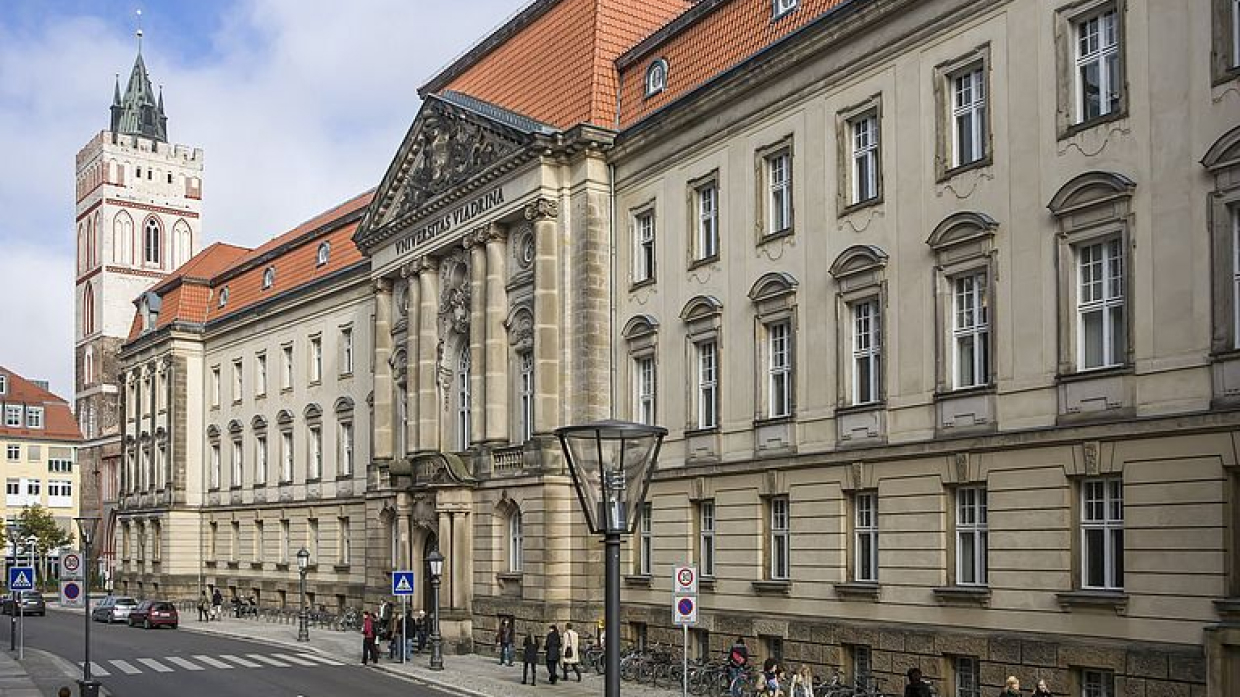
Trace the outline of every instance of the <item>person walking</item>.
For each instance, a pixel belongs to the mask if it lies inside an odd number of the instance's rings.
[[[566,623],[566,629],[563,636],[564,646],[561,660],[563,675],[563,679],[567,681],[570,668],[575,672],[578,683],[582,680],[580,668],[579,639],[578,633],[574,630],[571,622]]]
[[[213,590],[211,602],[211,618],[218,621],[221,617],[221,610],[223,602],[223,597],[222,593],[218,587]]]
[[[200,598],[198,604],[198,621],[209,621],[210,619],[209,610],[210,602],[205,589],[200,594]]]
[[[812,671],[809,665],[802,663],[797,672],[792,675],[789,684],[789,693],[790,697],[814,697],[813,692],[813,678]]]
[[[934,697],[929,684],[923,680],[922,673],[918,667],[912,667],[907,672],[907,677],[908,683],[905,688],[904,693],[904,697]]]
[[[538,640],[531,631],[526,634],[523,644],[523,659],[522,684],[526,684],[527,674],[531,685],[536,685],[538,655],[539,649]]]
[[[362,664],[365,665],[372,663],[377,665],[378,661],[378,650],[376,642],[376,631],[374,615],[369,611],[365,611],[363,615],[362,636],[363,634],[363,651]]]
[[[1034,689],[1031,694],[1031,697],[1052,697],[1052,693],[1044,679],[1039,679],[1036,684]]]
[[[562,639],[556,625],[552,624],[544,642],[545,660],[549,673],[549,682],[553,685],[557,682],[558,678],[559,663],[561,658]]]
[[[767,697],[784,697],[780,681],[782,673],[782,669],[777,659],[773,657],[768,657],[764,663],[762,673],[763,685],[761,694]]]
[[[513,666],[513,654],[514,634],[513,629],[508,618],[502,618],[496,634],[496,643],[499,653],[499,661],[500,665]]]
[[[1019,680],[1014,676],[1009,676],[1006,681],[1004,690],[1000,693],[1000,697],[1021,697],[1020,686]]]
[[[738,636],[729,650],[727,661],[730,694],[734,697],[740,697],[742,688],[741,677],[747,668],[749,660],[749,654],[743,638]]]

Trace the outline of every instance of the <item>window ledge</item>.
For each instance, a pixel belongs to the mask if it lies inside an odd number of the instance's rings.
[[[1087,121],[1077,123],[1073,123],[1064,128],[1057,140],[1066,140],[1078,134],[1096,127],[1128,118],[1129,114],[1126,105],[1111,113],[1093,118]],[[1124,95],[1121,100],[1126,101],[1127,95]]]
[[[1240,359],[1240,349],[1227,349],[1229,350],[1212,352],[1210,356],[1211,362],[1225,362],[1233,360]]]
[[[718,426],[709,426],[711,427],[691,428],[686,428],[684,432],[686,437],[701,436],[714,435],[718,434],[720,430]]]
[[[794,414],[788,414],[779,416],[756,418],[753,422],[754,427],[759,427],[777,425],[792,423],[795,419]]]
[[[993,155],[988,151],[985,156],[977,160],[945,169],[937,179],[936,183],[943,184],[949,181],[956,176],[972,170],[982,169],[993,165]]]
[[[884,199],[883,194],[879,193],[878,195],[868,199],[847,205],[839,211],[838,218],[845,218],[859,211],[869,208],[881,205]]]
[[[275,565],[276,570],[283,571],[289,570],[290,566],[288,562],[276,562]]]
[[[239,562],[235,561],[230,561],[226,563],[227,568],[231,569],[235,569],[239,568]]]
[[[987,586],[963,586],[956,585],[938,587],[931,589],[939,603],[952,604],[961,604],[985,606],[989,605],[992,590]]]
[[[692,271],[692,270],[718,263],[720,260],[720,255],[716,253],[713,255],[699,259],[692,260],[687,269]]]
[[[1224,620],[1233,622],[1240,621],[1240,597],[1227,597],[1229,598],[1215,599],[1214,604],[1217,614]]]
[[[713,592],[716,587],[716,577],[707,577],[699,575],[698,580],[698,586],[700,591],[705,592]]]
[[[652,576],[647,574],[633,574],[631,575],[627,575],[623,578],[625,586],[651,588]]]
[[[305,480],[305,484],[317,484],[321,483],[321,477],[310,477]]]
[[[644,279],[640,281],[634,282],[630,286],[629,290],[632,292],[647,287],[655,285],[656,281],[656,278],[652,276],[651,278]]]
[[[262,569],[264,564],[260,561],[250,561],[249,565],[251,569]]]
[[[219,562],[212,560],[204,561],[204,565],[208,568],[216,568]]]
[[[885,409],[885,401],[875,402],[855,405],[837,406],[835,410],[835,414],[848,414],[863,413],[873,411],[879,411]]]
[[[945,389],[941,391],[936,391],[933,398],[936,402],[981,395],[995,394],[997,389],[995,384],[990,383],[983,385],[953,389]]]
[[[758,241],[758,245],[759,247],[772,242],[793,236],[795,228],[791,226],[780,230],[761,235]]]
[[[752,587],[755,592],[761,595],[787,595],[791,594],[792,584],[791,580],[785,579],[765,579],[752,581]]]
[[[1134,374],[1135,370],[1133,366],[1129,364],[1105,368],[1082,370],[1070,373],[1063,373],[1056,376],[1056,381],[1062,383],[1084,381],[1099,378]]]
[[[1057,598],[1060,605],[1065,609],[1070,610],[1074,608],[1093,609],[1111,609],[1118,615],[1123,615],[1126,611],[1129,596],[1123,591],[1095,590],[1077,590],[1075,591],[1058,593]]]
[[[500,572],[495,575],[497,580],[504,583],[520,583],[523,578],[523,572]]]
[[[346,572],[350,570],[350,564],[346,563],[341,564],[334,564],[332,568],[334,571],[341,572]]]
[[[868,600],[872,602],[877,601],[881,587],[879,583],[875,582],[854,581],[834,584],[834,588],[837,595],[843,600]]]
[[[339,474],[334,478],[338,482],[352,480],[354,476],[352,472]]]

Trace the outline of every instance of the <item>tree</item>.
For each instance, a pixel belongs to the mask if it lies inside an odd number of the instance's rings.
[[[72,538],[68,531],[61,527],[50,512],[37,503],[23,509],[18,516],[10,534],[16,537],[19,544],[27,540],[32,540],[36,557],[41,558],[51,550],[66,546],[72,542]]]

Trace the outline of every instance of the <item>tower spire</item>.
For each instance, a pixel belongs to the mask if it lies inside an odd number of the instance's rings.
[[[114,102],[111,108],[111,130],[115,133],[129,135],[137,135],[163,142],[167,142],[166,119],[163,108],[162,89],[157,97],[153,89],[146,69],[142,51],[143,31],[141,27],[141,10],[137,10],[137,28],[135,32],[137,43],[137,55],[123,96],[120,95],[118,83],[114,96]]]

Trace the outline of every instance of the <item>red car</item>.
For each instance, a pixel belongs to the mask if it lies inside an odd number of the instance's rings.
[[[179,619],[177,611],[173,603],[167,601],[143,600],[135,609],[131,611],[128,617],[128,623],[130,627],[141,626],[146,629],[156,628],[162,626],[169,626],[174,629],[178,627]]]

